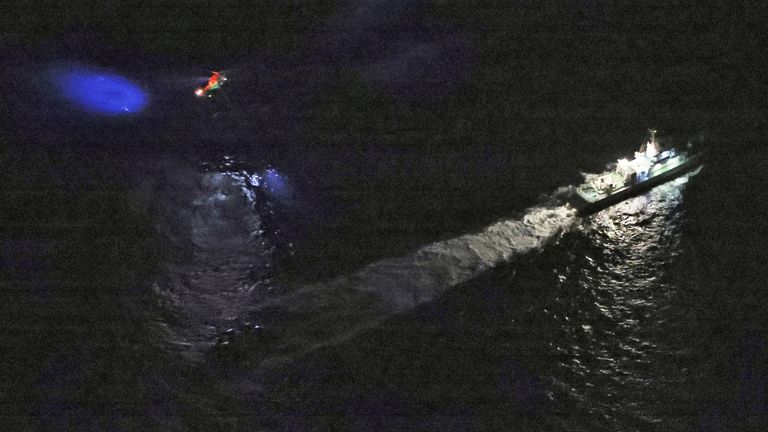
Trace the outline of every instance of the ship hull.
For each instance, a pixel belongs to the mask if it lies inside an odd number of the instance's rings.
[[[598,200],[589,202],[574,191],[568,201],[576,209],[579,216],[586,216],[591,215],[628,199],[639,195],[650,190],[655,187],[681,176],[693,170],[701,165],[701,158],[699,154],[689,156],[687,160],[676,167],[652,177],[646,180],[606,196]]]

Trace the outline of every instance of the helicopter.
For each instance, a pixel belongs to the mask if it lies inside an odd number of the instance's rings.
[[[209,77],[207,82],[205,86],[197,88],[194,93],[198,97],[212,97],[215,92],[220,88],[227,79],[227,77],[220,72],[212,71],[212,75]]]

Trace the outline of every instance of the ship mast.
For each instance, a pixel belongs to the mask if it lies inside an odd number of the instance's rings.
[[[655,129],[648,129],[648,130],[651,135],[651,144],[652,142],[655,146],[657,144],[656,141],[656,136],[657,130]]]

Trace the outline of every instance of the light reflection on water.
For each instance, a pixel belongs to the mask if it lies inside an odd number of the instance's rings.
[[[572,400],[589,416],[595,415],[601,421],[591,426],[610,430],[641,427],[667,420],[664,400],[679,390],[680,384],[687,381],[685,369],[675,368],[674,363],[684,364],[687,352],[681,349],[669,335],[676,330],[674,305],[677,287],[667,271],[673,261],[680,253],[680,238],[685,216],[682,206],[682,193],[687,176],[656,188],[642,196],[626,201],[586,219],[583,223],[580,235],[566,246],[575,265],[556,267],[560,289],[569,291],[579,298],[566,312],[578,317],[573,321],[564,314],[548,316],[571,334],[581,331],[586,337],[562,339],[559,349],[571,360],[560,362],[553,374],[553,384],[563,401]]]
[[[484,356],[475,359],[471,349],[457,351],[455,345],[429,342],[427,350],[417,341],[393,340],[385,331],[378,346],[403,345],[393,352],[423,351],[421,356],[439,354],[471,365],[477,360],[478,370],[455,370],[446,378],[436,370],[424,372],[428,378],[420,378],[435,388],[422,390],[407,374],[407,367],[415,367],[405,362],[403,372],[392,372],[397,366],[388,366],[386,370],[356,365],[364,389],[384,376],[427,401],[447,393],[434,389],[464,386],[463,375],[491,387],[475,384],[470,390],[508,400],[523,416],[532,416],[545,406],[574,405],[564,411],[582,413],[583,420],[561,424],[572,430],[638,430],[666,419],[662,395],[675,395],[675,401],[686,400],[680,387],[688,384],[687,368],[679,367],[690,354],[669,335],[680,325],[676,304],[676,286],[667,269],[680,252],[681,228],[686,218],[681,205],[685,178],[656,188],[647,194],[625,202],[584,220],[579,227],[543,251],[550,258],[539,263],[536,258],[518,268],[529,280],[546,279],[529,292],[530,298],[523,297],[514,271],[510,277],[503,269],[489,278],[501,285],[501,291],[480,313],[459,308],[459,314],[443,310],[436,318],[438,328],[463,328],[467,324],[483,329],[483,333],[473,336],[475,347],[506,359],[505,355],[525,357],[526,349],[535,353],[519,367],[516,359],[497,366],[502,372],[492,372]],[[250,283],[269,280],[267,268],[271,265],[272,246],[263,236],[265,228],[262,212],[257,211],[261,183],[253,180],[253,171],[212,171],[196,177],[198,183],[187,189],[190,193],[174,196],[168,226],[182,226],[189,229],[183,232],[169,232],[178,246],[191,239],[193,259],[169,264],[167,283],[159,289],[194,321],[214,327],[201,337],[206,348],[215,342],[217,332],[225,332],[232,319],[256,309],[270,295],[268,285],[249,289]],[[338,296],[352,290],[327,291],[329,302],[343,302],[347,316],[327,313],[310,320],[292,296],[277,304],[288,310],[278,324],[295,325],[295,331],[279,333],[277,342],[267,342],[268,348],[285,345],[290,352],[303,352],[292,345],[306,346],[313,336],[335,341],[338,334],[331,332],[349,328],[349,319],[366,306],[367,297]],[[339,398],[342,403],[347,395],[320,385],[317,389],[305,387],[323,381],[322,372],[307,367],[309,376],[299,375],[298,381],[284,380],[285,369],[266,377],[265,391],[270,399],[294,400],[293,392],[301,393],[300,410],[313,403],[321,407]],[[417,283],[412,270],[421,268],[404,259],[386,260],[364,269],[356,277],[341,280],[364,294],[376,288],[391,294],[389,288],[403,288],[403,281]],[[223,353],[248,359],[261,355],[258,351],[267,331],[261,330],[259,316],[247,325],[255,324],[254,337],[240,337]],[[483,236],[512,243],[510,238],[528,239],[531,229],[542,229],[542,220],[506,224],[521,230],[491,230]],[[369,337],[352,340],[330,348],[346,357],[362,356]],[[438,257],[453,257],[468,246],[455,240],[437,244],[444,250]],[[472,266],[460,283],[488,270],[494,274],[493,265]],[[406,339],[401,336],[409,331],[423,332],[424,322],[399,327],[395,339]],[[505,261],[515,255],[516,248],[500,247],[494,263]],[[443,259],[436,275],[445,277],[445,269],[461,268],[453,260]],[[441,292],[447,284],[440,278],[426,279],[429,287]],[[506,341],[501,341],[483,326],[509,331]],[[475,242],[472,257],[487,259],[490,255]],[[308,310],[315,310],[322,296],[307,296]],[[568,218],[544,218],[559,228]],[[459,294],[460,304],[479,301]],[[560,424],[556,417],[540,424]],[[386,356],[386,352],[373,352],[374,357]],[[222,360],[240,366],[239,360]],[[463,395],[452,396],[463,404]],[[179,216],[185,224],[172,223]],[[423,364],[441,364],[430,359]],[[376,360],[358,361],[365,365]],[[550,291],[536,292],[536,287]]]
[[[154,290],[171,318],[164,317],[159,319],[172,349],[189,359],[199,361],[221,334],[241,326],[240,318],[261,301],[274,294],[275,286],[272,279],[279,231],[272,222],[274,211],[271,200],[275,199],[275,178],[280,179],[281,191],[288,191],[289,181],[273,168],[260,171],[244,165],[231,156],[224,156],[219,163],[205,163],[199,170],[176,161],[160,167],[162,181],[144,186],[148,200],[157,203],[156,229],[168,242],[172,253],[153,285]]]
[[[684,178],[593,216],[536,253],[516,255],[514,262],[487,269],[414,311],[379,322],[379,326],[356,337],[308,354],[290,367],[264,376],[264,396],[282,407],[279,413],[266,411],[267,416],[295,410],[310,420],[326,414],[328,407],[343,407],[359,399],[367,402],[364,417],[384,421],[393,410],[410,424],[420,418],[422,430],[443,430],[465,415],[477,430],[649,430],[661,423],[670,430],[686,430],[680,419],[689,416],[696,397],[690,374],[691,350],[678,334],[692,331],[680,305],[690,301],[675,282],[674,267],[685,219],[682,197]],[[356,403],[350,416],[360,415]],[[303,323],[308,315],[298,315],[297,320]]]

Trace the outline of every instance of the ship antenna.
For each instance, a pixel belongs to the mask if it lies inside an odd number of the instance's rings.
[[[651,135],[651,142],[655,143],[656,142],[656,138],[655,135],[657,132],[657,130],[655,129],[649,129],[649,131]]]

